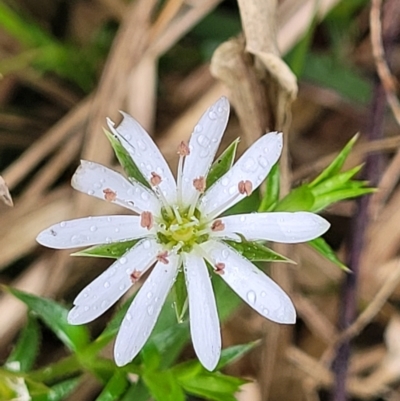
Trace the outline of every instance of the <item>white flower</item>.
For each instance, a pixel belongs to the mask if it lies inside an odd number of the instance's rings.
[[[226,98],[221,98],[205,112],[194,129],[188,145],[182,142],[178,149],[179,162],[176,182],[162,154],[144,129],[130,116],[124,113],[122,123],[117,127],[109,120],[109,128],[130,155],[152,189],[132,178],[128,180],[118,173],[94,162],[83,161],[72,179],[72,185],[75,189],[130,209],[139,215],[102,216],[77,219],[57,224],[40,233],[36,240],[45,246],[62,249],[139,239],[137,243],[90,284],[77,296],[68,317],[70,324],[82,324],[92,321],[108,309],[129,290],[142,274],[155,264],[151,273],[129,307],[116,339],[115,359],[118,366],[125,365],[135,357],[148,339],[167,296],[179,272],[183,268],[187,285],[191,335],[195,351],[202,364],[211,371],[215,368],[220,356],[221,344],[219,321],[206,260],[218,275],[246,302],[262,316],[279,323],[294,323],[296,316],[294,306],[285,292],[258,268],[225,243],[223,239],[240,240],[238,233],[250,240],[276,241],[286,243],[304,242],[318,237],[328,229],[329,223],[317,215],[307,212],[285,213],[257,213],[217,217],[247,196],[261,184],[281,154],[283,134],[276,132],[266,134],[247,150],[231,169],[209,188],[205,188],[206,178],[225,129],[229,113],[229,104]]]

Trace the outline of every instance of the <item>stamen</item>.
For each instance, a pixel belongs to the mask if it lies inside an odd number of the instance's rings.
[[[223,231],[225,228],[225,226],[222,220],[218,219],[219,220],[216,220],[212,223],[211,228],[212,231]]]
[[[158,186],[161,182],[162,180],[160,175],[154,172],[151,172],[152,178],[151,176],[150,182],[152,186]]]
[[[167,259],[168,253],[168,251],[163,251],[158,254],[156,258],[158,262],[160,262],[164,264],[169,264],[169,260]]]
[[[219,263],[216,263],[215,268],[215,273],[219,275],[223,275],[225,272],[224,273],[225,265],[225,264],[221,262],[217,262]]]
[[[117,197],[117,196],[116,192],[110,189],[111,188],[107,188],[103,190],[105,200],[108,201],[115,201]]]
[[[141,219],[140,223],[141,227],[146,228],[149,230],[153,227],[154,220],[153,217],[152,213],[148,211],[145,211],[141,213]]]
[[[174,207],[172,208],[175,215],[177,221],[180,226],[183,222],[182,218],[179,212],[179,208],[178,207]]]
[[[202,175],[201,177],[195,178],[193,181],[193,185],[197,191],[201,192],[199,193],[204,193],[206,186],[206,182],[204,177]]]
[[[141,275],[141,271],[139,271],[135,269],[130,275],[130,276],[132,283],[135,283],[140,279]]]
[[[240,194],[245,194],[248,196],[250,196],[252,192],[253,186],[251,181],[247,180],[245,181],[240,181],[238,184],[238,189]]]
[[[186,156],[190,155],[190,149],[188,145],[183,141],[181,141],[180,145],[178,147],[178,152],[177,150],[178,155],[185,157]]]

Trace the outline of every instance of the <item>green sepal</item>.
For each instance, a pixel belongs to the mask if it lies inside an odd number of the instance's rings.
[[[323,170],[321,174],[314,179],[309,185],[310,188],[314,187],[320,183],[331,177],[335,175],[340,171],[353,147],[358,138],[359,134],[356,134],[346,145],[340,152],[337,157],[333,160],[329,166]]]
[[[122,256],[139,242],[139,238],[135,240],[131,240],[113,243],[94,246],[71,254],[71,256],[101,257],[118,259]]]
[[[19,337],[16,345],[7,360],[5,367],[10,370],[21,372],[26,372],[31,369],[37,356],[41,338],[40,333],[39,326],[35,317],[28,313],[28,320]]]
[[[0,286],[6,291],[10,293],[23,302],[34,312],[38,315],[41,319],[68,348],[74,351],[79,351],[85,348],[89,342],[89,333],[86,327],[82,325],[76,326],[68,325],[67,320],[68,310],[61,305],[51,300],[23,292],[13,288],[5,286]]]
[[[116,370],[115,372],[104,388],[100,394],[96,399],[96,401],[115,401],[120,399],[121,395],[123,395],[129,384],[125,373],[120,370]]]
[[[264,262],[282,262],[296,264],[295,262],[288,258],[274,251],[262,244],[258,242],[254,241],[246,241],[241,235],[241,242],[237,242],[232,240],[224,240],[225,243],[234,249],[244,257],[250,261],[257,262],[255,261]]]
[[[174,300],[173,305],[175,310],[176,316],[178,323],[182,323],[184,319],[184,316],[187,310],[188,304],[188,297],[184,274],[182,270],[178,273],[173,289]]]
[[[286,212],[305,211],[312,211],[315,200],[315,198],[312,192],[306,185],[303,185],[294,189],[275,206],[274,212],[282,211]]]
[[[139,169],[134,161],[130,155],[123,146],[118,138],[110,132],[104,128],[104,132],[111,144],[111,145],[120,164],[123,168],[129,178],[132,178],[146,187],[150,189],[150,185]]]
[[[265,192],[260,205],[258,209],[259,212],[265,212],[272,211],[279,200],[280,186],[280,174],[279,163],[275,163],[275,164],[272,168],[267,177],[266,184]]]
[[[308,242],[309,245],[316,250],[323,256],[333,263],[338,266],[343,270],[347,272],[351,272],[351,270],[344,264],[340,261],[336,255],[336,254],[332,249],[322,237],[319,237],[315,239]]]
[[[238,138],[233,141],[212,165],[206,179],[206,187],[208,188],[212,186],[216,181],[229,171],[233,164],[236,155],[237,147],[239,143],[240,139]]]

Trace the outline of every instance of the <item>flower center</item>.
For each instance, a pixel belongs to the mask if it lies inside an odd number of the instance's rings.
[[[189,215],[189,210],[183,210],[177,207],[172,209],[174,210],[174,216],[170,216],[167,212],[162,212],[162,217],[158,222],[158,227],[157,234],[159,242],[163,244],[170,249],[175,248],[178,252],[191,250],[194,244],[198,244],[207,240],[209,236],[205,225],[201,220],[200,212],[197,209],[193,215]]]

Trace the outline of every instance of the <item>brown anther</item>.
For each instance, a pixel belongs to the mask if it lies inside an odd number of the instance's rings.
[[[160,262],[164,264],[169,264],[169,260],[167,259],[168,253],[168,251],[163,251],[165,252],[160,252],[157,256],[157,258],[156,258],[158,262]]]
[[[154,221],[152,213],[148,211],[145,211],[141,213],[141,219],[140,223],[141,227],[146,228],[149,230],[153,227],[153,223]]]
[[[225,272],[224,273],[225,265],[225,264],[221,262],[220,262],[215,265],[215,273],[219,275],[223,275]]]
[[[135,269],[130,275],[130,280],[131,278],[132,283],[136,283],[140,278],[141,276],[141,272]]]
[[[206,183],[205,178],[201,176],[202,177],[195,178],[193,181],[193,185],[197,191],[198,190],[200,193],[204,193],[204,192],[206,188]]]
[[[151,172],[152,178],[151,176],[150,182],[152,186],[158,186],[161,182],[162,180],[160,175],[154,172]]]
[[[218,219],[219,220],[216,220],[212,223],[211,228],[212,231],[223,231],[225,228],[225,226],[222,220]]]
[[[103,190],[105,200],[110,202],[115,201],[117,197],[117,193],[109,188],[107,188]]]
[[[188,145],[183,141],[182,141],[178,147],[178,149],[177,153],[181,156],[188,156],[190,154],[190,150]]]
[[[245,194],[248,196],[250,196],[252,192],[253,188],[252,182],[248,180],[244,181],[240,181],[238,184],[238,189],[240,194]]]

